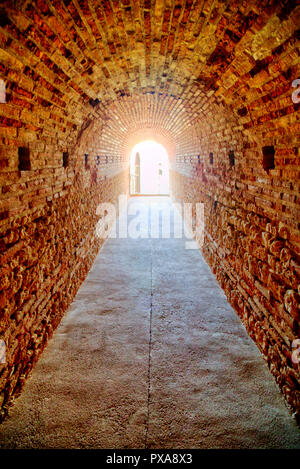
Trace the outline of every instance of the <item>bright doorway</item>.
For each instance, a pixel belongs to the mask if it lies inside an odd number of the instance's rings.
[[[130,191],[131,195],[169,195],[169,175],[168,154],[164,146],[152,140],[147,140],[135,145],[131,153],[130,162]]]

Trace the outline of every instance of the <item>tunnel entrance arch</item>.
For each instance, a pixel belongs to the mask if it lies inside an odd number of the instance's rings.
[[[144,140],[133,147],[130,157],[130,195],[169,195],[169,159],[167,150],[163,145],[153,140]]]

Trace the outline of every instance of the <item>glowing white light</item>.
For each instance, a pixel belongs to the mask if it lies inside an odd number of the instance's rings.
[[[169,194],[169,178],[168,155],[166,149],[160,144],[151,140],[147,140],[135,145],[131,154],[131,174],[134,174],[135,156],[138,151],[140,158],[140,194]]]

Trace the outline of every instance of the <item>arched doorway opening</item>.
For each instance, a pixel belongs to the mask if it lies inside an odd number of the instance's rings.
[[[130,195],[169,195],[169,164],[167,151],[163,145],[152,140],[146,140],[135,145],[132,150],[130,158]]]
[[[139,152],[134,152],[136,153],[133,153],[132,163],[130,167],[130,193],[133,194],[140,194],[141,190],[140,189],[140,157]]]

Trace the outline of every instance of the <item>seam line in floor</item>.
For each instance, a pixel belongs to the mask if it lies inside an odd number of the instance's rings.
[[[150,411],[151,389],[151,361],[152,339],[152,324],[153,302],[153,260],[152,243],[150,239],[150,300],[149,323],[149,337],[148,360],[148,383],[147,406],[147,415],[145,435],[145,449],[147,449],[148,435],[149,427]]]

